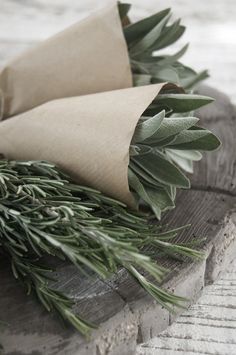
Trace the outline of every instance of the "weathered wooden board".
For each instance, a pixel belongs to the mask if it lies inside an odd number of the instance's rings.
[[[195,169],[195,173],[192,179],[193,188],[200,188],[201,190],[205,190],[225,193],[232,196],[236,196],[236,175],[235,152],[236,145],[235,134],[236,115],[234,106],[227,104],[227,98],[223,95],[208,87],[201,87],[201,93],[206,95],[213,96],[218,104],[211,104],[201,109],[200,115],[205,127],[210,128],[213,132],[219,136],[223,143],[223,144],[220,150],[206,155],[204,160],[200,164],[196,164]]]
[[[155,338],[137,347],[136,355],[187,355],[191,354],[198,355],[202,354],[215,355],[232,355],[236,354],[236,278],[235,274],[236,262],[234,262],[226,272],[212,285],[206,287],[203,292],[197,303],[191,306],[188,311],[184,312],[173,324]]]
[[[56,317],[47,313],[30,297],[26,298],[23,291],[12,277],[9,268],[5,267],[3,260],[0,269],[1,288],[0,311],[0,319],[8,323],[0,337],[7,354],[92,354],[120,354],[130,354],[134,351],[136,342],[145,340],[145,331],[142,325],[142,310],[137,311],[137,306],[134,300],[141,299],[146,305],[154,303],[123,269],[111,279],[105,282],[96,278],[90,279],[80,275],[74,267],[63,265],[59,268],[58,275],[60,281],[56,286],[76,298],[76,311],[91,321],[103,324],[101,328],[93,333],[92,338],[89,343],[70,328],[65,328]],[[214,158],[205,157],[199,165],[193,177],[194,187],[191,191],[182,191],[178,194],[177,207],[174,211],[165,216],[164,221],[173,226],[178,226],[188,223],[192,223],[192,227],[180,234],[177,238],[179,242],[193,239],[197,237],[207,237],[206,242],[203,247],[208,251],[209,257],[203,266],[198,266],[202,273],[197,275],[196,284],[186,286],[186,280],[195,279],[194,270],[190,264],[169,260],[163,260],[163,265],[171,270],[166,281],[166,287],[194,298],[204,284],[204,274],[211,279],[212,275],[212,261],[217,259],[220,266],[224,261],[224,257],[227,252],[235,243],[235,224],[234,220],[235,196],[235,190],[232,185],[234,177],[235,157],[233,153],[234,139],[236,133],[235,112],[228,99],[211,89],[202,88],[203,93],[211,91],[209,95],[219,97],[208,112],[203,110],[202,119],[206,125],[218,132],[223,142],[223,148],[214,154]],[[159,310],[160,323],[162,316],[166,317],[166,311]]]

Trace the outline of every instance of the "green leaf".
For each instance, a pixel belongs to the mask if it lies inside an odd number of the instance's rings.
[[[190,130],[186,129],[188,130],[184,130],[177,135],[174,142],[174,145],[182,144],[191,142],[203,137],[207,136],[212,133],[211,132],[205,129],[194,130],[188,129]]]
[[[178,156],[180,155],[175,154],[175,151],[173,150],[169,150],[167,151],[166,152],[169,157],[170,157],[173,162],[177,164],[180,168],[189,173],[193,173],[193,165],[192,161],[185,158]]]
[[[215,150],[220,147],[221,143],[219,139],[213,134],[210,131],[206,130],[187,130],[189,131],[182,132],[168,148],[174,149],[185,150],[194,150],[211,151]]]
[[[139,197],[143,199],[148,205],[152,206],[152,202],[143,185],[135,174],[129,169],[128,172],[129,185],[138,193]],[[161,215],[161,210],[158,206],[154,206],[153,210],[158,219],[160,219]]]
[[[158,141],[154,141],[152,145],[151,141],[147,141],[147,143],[151,146],[154,151],[156,147],[159,152],[160,148],[164,148],[167,147],[175,141],[176,135],[172,135],[174,136],[171,136],[165,139]]]
[[[152,145],[167,138],[177,134],[195,125],[199,120],[198,118],[192,117],[178,117],[174,118],[165,118],[162,122],[158,130],[151,136],[146,140],[147,143]]]
[[[145,187],[146,192],[149,197],[151,204],[150,204],[153,211],[158,219],[161,219],[161,214],[159,217],[155,211],[161,210],[161,212],[165,212],[167,210],[174,208],[175,206],[174,202],[164,188],[154,189],[153,189],[149,187]]]
[[[164,187],[165,185],[159,182],[152,178],[153,177],[149,174],[134,162],[133,159],[131,159],[129,164],[129,168],[137,175],[141,182],[148,186],[156,188],[157,187]]]
[[[147,74],[134,74],[133,77],[133,82],[134,86],[143,86],[151,84],[151,77],[152,79],[151,75]]]
[[[162,57],[158,57],[161,59],[158,62],[159,65],[163,66],[167,65],[171,65],[173,64],[181,58],[186,52],[189,46],[189,44],[186,44],[181,50],[177,52],[173,55],[167,55],[161,58]],[[157,58],[157,59],[159,58],[154,56],[151,58]]]
[[[181,85],[187,90],[189,90],[196,86],[199,82],[204,80],[208,78],[209,76],[208,71],[206,70],[203,71],[197,74],[196,73],[193,75],[181,80]]]
[[[158,130],[162,123],[165,117],[165,112],[163,109],[163,111],[152,117],[142,122],[138,123],[138,124],[135,130],[134,136],[132,141],[135,142],[142,142],[146,139],[151,136]]]
[[[176,166],[169,162],[163,154],[156,152],[151,152],[143,155],[132,157],[133,161],[135,161],[137,165],[147,172],[149,174],[156,180],[160,182],[165,184],[169,184],[178,187],[189,188],[190,184],[189,180]]]
[[[133,42],[136,41],[144,36],[150,31],[164,18],[170,13],[170,9],[166,9],[153,15],[149,17],[143,19],[139,21],[124,28],[124,33],[128,46]]]
[[[161,104],[170,108],[175,112],[178,113],[183,112],[187,112],[198,109],[199,108],[205,105],[214,101],[214,99],[210,98],[210,97],[198,95],[184,94],[161,94],[159,95],[158,95],[155,101],[159,104]]]
[[[129,179],[129,183],[130,185],[138,194],[152,209],[158,219],[162,218],[161,217],[161,212],[174,207],[174,204],[170,197],[163,188],[156,188],[154,189],[146,186],[142,184],[136,175],[130,170],[129,171],[128,175]]]
[[[137,42],[131,47],[130,52],[131,56],[135,56],[146,51],[147,50],[153,45],[160,35],[164,26],[165,26],[168,21],[170,17],[170,16],[169,12],[161,21],[156,24],[156,26],[141,39]]]
[[[152,81],[153,83],[158,82],[165,82],[167,81],[172,83],[179,84],[179,78],[177,70],[175,68],[168,66],[164,67],[166,68],[152,68],[155,70],[152,70],[153,79]]]
[[[124,33],[129,50],[130,59],[132,63],[134,59],[139,62],[135,66],[132,64],[132,73],[135,74],[141,74],[140,73],[152,76],[151,83],[156,83],[168,81],[179,85],[189,90],[200,82],[208,77],[207,71],[203,71],[198,73],[178,61],[187,50],[187,46],[183,47],[180,51],[173,55],[168,55],[162,54],[158,55],[158,51],[173,44],[181,37],[185,30],[185,27],[180,24],[180,19],[168,26],[168,17],[170,14],[170,10],[168,9],[128,26],[124,29]],[[135,85],[142,85],[142,80],[134,80]],[[166,109],[168,108],[162,105],[161,109]],[[154,109],[151,114],[155,114]]]
[[[202,155],[199,151],[195,150],[184,150],[170,149],[166,149],[166,151],[170,152],[168,151],[174,152],[174,154],[179,156],[179,157],[194,161],[198,161],[202,159]]]
[[[151,77],[151,72],[150,74],[149,69],[146,63],[140,62],[136,60],[132,59],[131,62],[131,67],[133,75],[140,74],[150,75]]]
[[[180,20],[178,20],[175,22],[170,26],[166,27],[163,31],[161,35],[155,43],[152,48],[152,50],[159,50],[164,48],[172,44],[178,40],[183,34],[185,31],[185,27],[180,25]]]

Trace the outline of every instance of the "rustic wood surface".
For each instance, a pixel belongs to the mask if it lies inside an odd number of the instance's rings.
[[[135,299],[145,300],[146,304],[151,304],[151,300],[123,269],[110,280],[105,282],[97,278],[89,279],[82,276],[73,267],[61,265],[58,272],[60,280],[57,287],[76,298],[75,310],[91,321],[104,324],[92,336],[92,340],[88,342],[72,330],[64,327],[55,316],[49,314],[41,308],[35,300],[30,297],[26,298],[24,292],[12,277],[10,271],[1,260],[0,273],[1,285],[0,318],[8,324],[0,335],[0,339],[9,355],[32,354],[86,354],[90,355],[111,354],[127,354],[122,350],[113,350],[113,344],[118,345],[121,338],[133,343],[149,340],[141,320],[141,311],[137,311],[138,304]],[[184,241],[199,237],[207,237],[204,247],[209,255],[203,266],[202,280],[197,290],[206,282],[214,280],[224,262],[225,251],[233,241],[236,234],[234,214],[236,186],[235,139],[236,133],[235,110],[227,98],[212,89],[203,87],[200,91],[216,98],[217,102],[200,112],[205,125],[219,135],[223,143],[222,150],[205,156],[201,163],[196,165],[195,172],[192,178],[193,186],[192,191],[182,191],[178,194],[176,210],[166,215],[165,220],[173,227],[192,222],[193,227],[179,235],[178,241]],[[185,41],[191,40],[191,50],[185,61],[199,68],[209,67],[214,78],[208,82],[229,93],[232,100],[235,101],[235,71],[233,59],[236,49],[232,33],[235,28],[235,2],[229,0],[224,2],[218,0],[214,1],[214,12],[203,0],[189,6],[182,0],[176,10],[177,15],[182,15],[189,28]],[[0,65],[2,65],[14,55],[81,18],[93,7],[98,7],[94,0],[84,1],[73,1],[69,4],[63,0],[58,0],[56,4],[53,0],[20,0],[0,0],[1,9],[0,16]],[[166,286],[184,295],[189,292],[183,278],[175,282],[177,275],[186,275],[192,270],[190,264],[164,260],[163,265],[172,269],[166,281]],[[155,1],[150,0],[146,1],[137,0],[132,2],[137,6],[133,16],[138,18],[170,4],[175,5],[174,1],[158,1],[157,7]],[[110,336],[108,326],[118,329],[115,338]],[[149,330],[151,336],[155,336],[154,324]],[[222,248],[215,252],[217,239]],[[163,318],[168,318],[167,325],[171,316],[164,311]],[[216,259],[219,264],[219,270],[215,265]],[[161,311],[156,313],[161,317]],[[221,53],[225,53],[223,59]],[[107,322],[111,318],[112,323]]]
[[[207,286],[204,290],[202,295],[196,304],[192,305],[188,311],[183,313],[175,322],[157,337],[144,344],[139,345],[137,349],[136,355],[198,355],[202,354],[209,355],[232,355],[236,354],[236,281],[235,273],[236,265],[235,261],[224,274],[213,285]]]

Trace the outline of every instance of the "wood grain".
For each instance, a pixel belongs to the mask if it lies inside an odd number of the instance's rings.
[[[192,179],[191,178],[193,188],[199,188],[202,190],[206,190],[220,192],[228,194],[232,196],[236,196],[236,175],[235,152],[236,117],[235,112],[235,107],[219,92],[208,87],[202,87],[199,91],[203,94],[215,97],[216,102],[201,109],[196,115],[201,118],[200,123],[214,132],[219,137],[222,142],[222,146],[218,151],[211,153],[206,153],[204,159],[199,164],[195,164],[195,173]]]
[[[223,274],[221,278],[212,285],[208,286],[204,289],[203,294],[195,305],[192,305],[188,311],[183,313],[176,321],[176,322],[155,338],[146,343],[140,345],[137,349],[136,355],[171,355],[175,354],[182,355],[187,355],[191,354],[196,355],[204,354],[213,355],[232,355],[236,353],[236,282],[235,271],[236,263],[234,262],[227,271]]]

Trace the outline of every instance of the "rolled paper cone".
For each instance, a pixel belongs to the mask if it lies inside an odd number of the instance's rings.
[[[54,163],[67,173],[77,182],[95,188],[104,193],[123,202],[134,208],[134,199],[129,189],[128,176],[129,152],[130,144],[138,121],[142,114],[151,103],[165,84],[156,84],[146,86],[62,99],[51,101],[25,113],[3,121],[0,125],[0,151],[7,159],[24,160],[47,160]]]
[[[4,118],[24,112],[48,101],[60,98],[82,95],[125,88],[132,86],[132,78],[127,47],[124,37],[117,4],[115,2],[104,9],[97,12],[93,15],[45,41],[14,59],[3,68],[0,73],[0,117]]]

